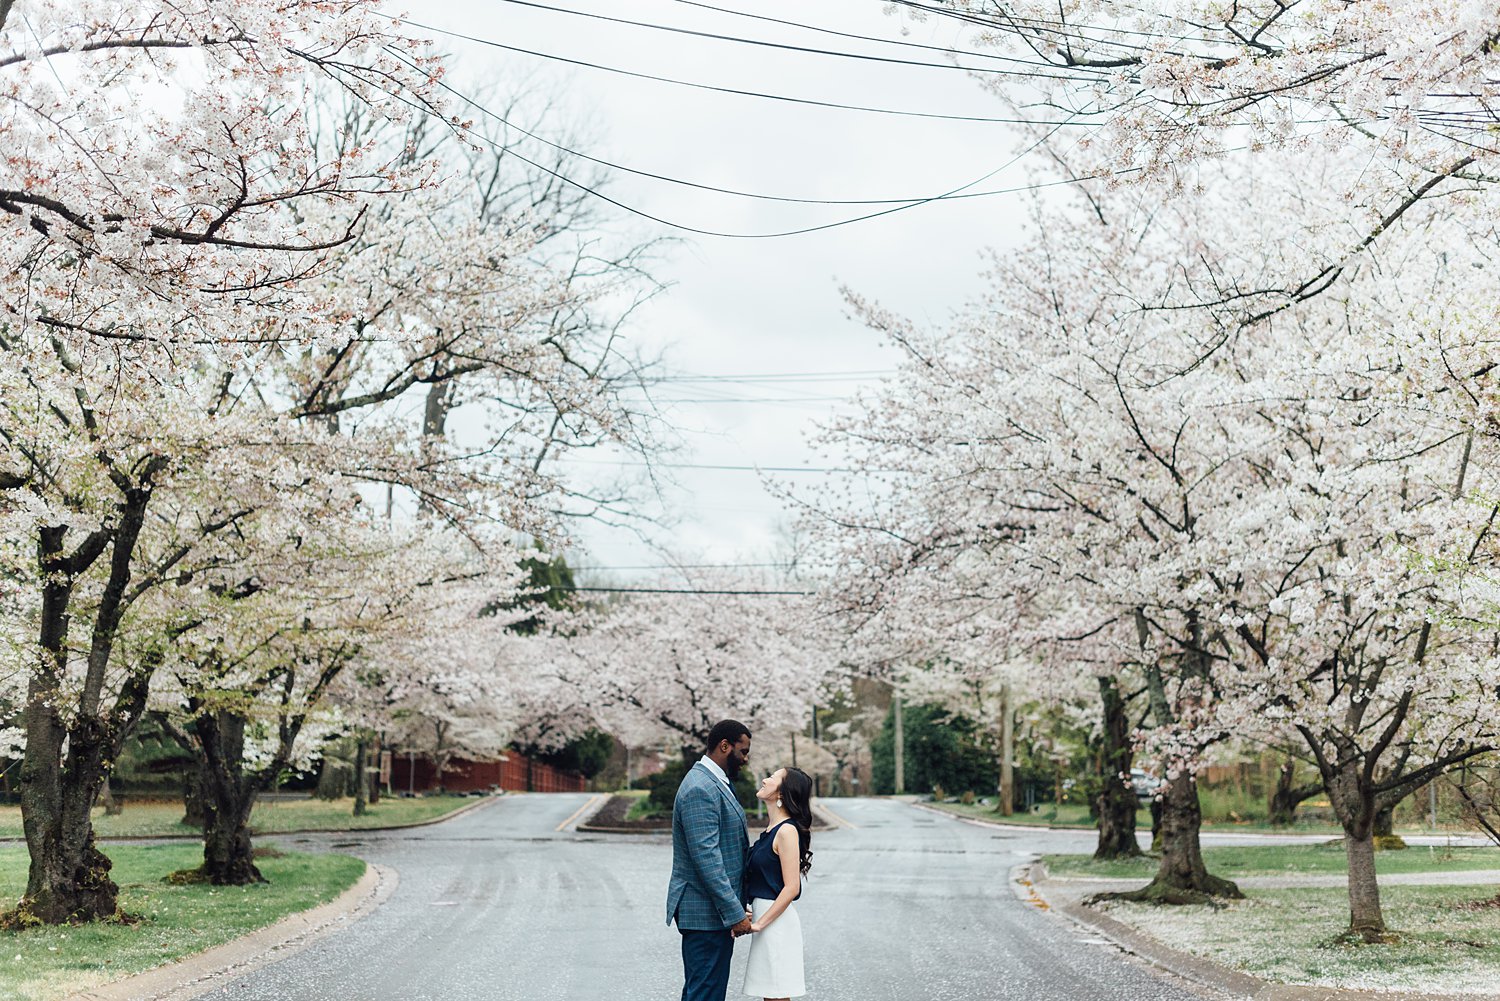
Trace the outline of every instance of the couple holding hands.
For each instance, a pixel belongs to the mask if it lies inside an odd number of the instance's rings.
[[[676,921],[680,936],[685,979],[680,1001],[725,1001],[735,938],[748,935],[751,939],[744,990],[747,995],[775,1001],[805,995],[801,926],[793,902],[800,897],[801,880],[810,867],[811,778],[796,768],[779,768],[762,782],[755,796],[765,804],[769,825],[752,848],[749,843],[746,816],[731,787],[749,757],[751,734],[742,723],[726,719],[715,725],[708,736],[706,753],[685,775],[675,799],[673,814],[673,861],[667,901],[667,924]]]

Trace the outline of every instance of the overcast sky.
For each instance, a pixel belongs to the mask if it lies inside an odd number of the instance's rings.
[[[894,354],[846,312],[841,285],[924,322],[939,324],[980,291],[981,250],[1011,244],[1026,208],[1020,195],[999,196],[926,205],[824,232],[777,239],[735,239],[687,234],[638,219],[630,224],[640,236],[671,235],[683,238],[656,270],[673,287],[636,315],[629,335],[648,349],[664,348],[673,371],[716,377],[832,373],[826,381],[681,383],[662,388],[661,399],[691,401],[732,396],[745,402],[680,402],[668,409],[687,446],[672,462],[710,466],[795,466],[810,462],[807,431],[860,385],[892,366]],[[509,86],[528,76],[563,95],[564,107],[534,130],[553,139],[584,126],[588,153],[634,168],[728,188],[804,198],[908,198],[935,195],[975,180],[1014,158],[1020,133],[1004,124],[928,120],[804,106],[641,80],[438,36],[453,59],[452,83],[461,90]],[[1005,116],[1008,112],[967,73],[790,52],[599,21],[507,0],[445,0],[409,10],[411,17],[436,26],[551,55],[720,86],[834,102],[955,115]],[[753,471],[674,468],[677,483],[665,499],[679,524],[659,535],[681,558],[708,563],[759,562],[768,556],[787,517]],[[727,197],[620,174],[611,179],[608,194],[647,213],[703,229],[762,234],[816,225],[872,211],[858,206],[789,205]],[[552,6],[723,34],[905,59],[942,61],[939,54],[844,39],[711,11],[679,0],[537,0]],[[853,33],[968,49],[974,42],[951,22],[916,24],[886,14],[884,0],[824,0],[817,2],[717,0],[718,5]],[[585,564],[619,568],[661,565],[663,555],[629,532],[584,526]],[[1028,178],[1024,159],[981,184],[981,190],[1023,184]],[[631,569],[610,576],[636,581],[652,571]]]

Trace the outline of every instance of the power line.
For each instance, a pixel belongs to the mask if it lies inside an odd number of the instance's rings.
[[[737,233],[708,229],[674,221],[643,210],[605,194],[597,188],[579,181],[518,152],[513,144],[505,144],[470,129],[466,134],[498,151],[515,157],[528,165],[630,214],[689,233],[732,239],[771,239],[810,234],[873,219],[935,202],[1026,192],[1137,172],[1143,168],[1135,167],[1111,172],[976,192],[967,190],[1003,172],[1050,139],[1068,121],[1052,123],[1050,130],[1005,163],[973,180],[937,195],[908,199],[862,200],[802,199],[740,191],[634,170],[589,156],[535,136],[441,81],[437,81],[439,87],[499,122],[557,149],[599,164],[681,185],[724,194],[765,200],[806,204],[874,204],[892,207],[832,222],[789,230],[764,233]],[[406,54],[387,46],[386,51],[411,65]],[[509,49],[500,43],[484,42]],[[414,26],[427,27],[410,21]]]
[[[524,155],[485,137],[470,133],[484,142],[517,158],[521,161],[628,213],[688,233],[721,238],[751,240],[774,239],[810,234],[859,223],[935,202],[965,197],[1019,193],[1107,178],[1140,171],[1139,166],[1123,170],[993,190],[966,196],[962,192],[998,174],[1043,141],[1038,142],[1012,160],[965,184],[941,194],[901,204],[888,208],[822,224],[785,230],[757,233],[739,233],[698,227],[659,216],[616,199],[591,186],[575,180]]]
[[[904,205],[921,201],[921,197],[869,199],[838,199],[785,196],[748,191],[688,180],[632,167],[591,155],[548,139],[517,124],[445,83],[438,80],[438,86],[483,115],[508,128],[557,151],[616,171],[689,188],[737,197],[792,204],[843,205]],[[970,119],[1014,124],[1059,125],[1064,123],[1015,119]],[[847,105],[834,105],[823,102],[801,102],[858,110],[876,110]],[[952,197],[959,198],[981,197],[994,192],[976,192]],[[752,92],[730,91],[755,96]],[[902,112],[889,112],[893,114],[906,114]],[[662,80],[667,78],[647,77]]]
[[[1030,68],[1027,72],[965,66],[954,63],[937,63],[775,42],[616,17],[593,12],[557,7],[529,0],[501,0],[512,5],[606,22],[713,40],[830,57],[914,67],[997,75],[1035,77],[1036,63],[1023,59],[1012,60]],[[1074,76],[1063,74],[1050,75],[1049,78],[1089,83],[1097,82],[1099,73]],[[962,54],[955,50],[945,50],[956,56]]]
[[[1000,166],[967,183],[943,193],[876,211],[821,224],[788,230],[758,233],[737,233],[694,226],[669,219],[636,207],[605,194],[597,188],[574,179],[515,150],[514,146],[500,143],[480,133],[470,132],[466,134],[547,174],[625,212],[684,232],[727,239],[762,240],[811,234],[874,219],[934,202],[958,198],[1026,192],[1138,172],[1140,167],[1019,186],[1013,188],[963,194],[967,190],[998,174],[1023,158],[1052,137],[1060,126],[1056,127]],[[385,46],[385,51],[411,66],[410,57],[395,47]]]
[[[921,43],[905,39],[897,39],[846,32],[835,29],[717,6],[695,0],[673,0],[682,5],[727,14],[734,16],[796,28],[837,37],[954,55],[1034,66],[1034,60],[974,50],[960,50],[955,48]]]
[[[883,209],[816,225],[762,233],[729,232],[691,225],[663,217],[621,201],[517,151],[514,144],[504,144],[472,130],[466,134],[600,200],[633,215],[685,232],[727,239],[760,240],[805,235],[859,223],[936,202],[1026,192],[1137,173],[1145,168],[1135,167],[1012,187],[974,192],[968,190],[1002,172],[1051,139],[1063,127],[1082,123],[1073,121],[1086,113],[1075,112],[1062,121],[1030,122],[1050,126],[1047,132],[1005,163],[971,181],[936,195],[910,199],[853,200],[791,198],[730,189],[637,170],[595,158],[541,138],[516,125],[438,80],[438,86],[510,128],[558,150],[610,168],[692,188],[740,197],[803,204],[854,205],[888,205]],[[409,20],[412,26],[507,50],[608,70],[612,68],[527,50]],[[411,66],[410,56],[388,45],[385,50]],[[622,70],[627,75],[678,82]],[[741,93],[724,88],[709,87],[705,89]]]
[[[1144,31],[1097,24],[1075,25],[1063,20],[1029,17],[1007,13],[992,17],[938,5],[932,5],[914,0],[889,0],[898,6],[938,15],[951,20],[987,29],[1006,31],[1017,35],[1016,27],[1028,27],[1039,33],[1049,31],[1054,34],[1069,34],[1084,41],[1147,52],[1148,46],[1088,37],[1084,30],[1157,40],[1190,41],[1218,45],[1229,45],[1229,39],[1198,36],[1182,33]],[[1173,16],[1164,12],[1148,10],[1121,4],[1130,9],[1171,21]],[[1032,64],[1060,68],[1060,64],[1040,60]],[[1031,59],[1017,59],[1021,62],[1032,63]]]
[[[1057,123],[1049,120],[949,114],[850,104],[710,84],[644,72],[511,45],[494,40],[442,28],[407,18],[404,22],[414,27],[506,51],[628,77],[718,93],[817,107],[891,116],[993,124],[1052,125]]]
[[[677,382],[751,382],[759,383],[794,382],[849,381],[895,375],[895,369],[875,369],[816,372],[790,372],[753,374],[699,374],[685,373],[652,377],[646,381],[654,383]]]
[[[659,399],[651,401],[658,404],[748,404],[793,403],[815,403],[844,401],[850,398],[846,396],[803,396],[801,397],[726,397]]]
[[[811,596],[816,592],[804,591],[780,590],[659,588],[591,586],[565,586],[553,585],[553,590],[576,592],[609,593],[670,594],[712,596],[795,596],[804,597]]]
[[[734,464],[684,463],[668,462],[648,462],[633,460],[588,460],[568,457],[552,460],[557,462],[586,465],[617,466],[641,468],[661,468],[721,471],[792,473],[828,473],[893,472],[886,470],[860,470],[848,467],[774,466],[765,466]]]
[[[728,570],[751,569],[791,569],[791,564],[783,563],[729,563],[707,564],[663,564],[607,566],[578,566],[569,568],[577,572],[604,572],[654,570],[660,571],[671,570]]]

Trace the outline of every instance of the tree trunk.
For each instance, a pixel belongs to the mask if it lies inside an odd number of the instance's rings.
[[[1348,872],[1347,883],[1350,906],[1350,924],[1345,935],[1369,943],[1390,942],[1391,937],[1384,921],[1374,860],[1374,830],[1377,811],[1374,792],[1363,776],[1362,762],[1356,756],[1331,773],[1327,791],[1332,805],[1344,830]]]
[[[356,743],[354,770],[354,789],[353,816],[357,817],[364,816],[367,811],[369,780],[367,772],[367,741],[361,736]]]
[[[97,720],[88,720],[67,735],[69,748],[64,768],[62,748],[65,730],[54,708],[33,703],[28,710],[28,726],[28,742],[20,776],[23,824],[30,860],[26,891],[15,912],[0,924],[22,926],[36,921],[46,924],[80,923],[115,917],[118,913],[118,886],[110,879],[111,861],[96,848],[90,812],[104,777],[101,728]]]
[[[1093,857],[1100,860],[1139,856],[1141,852],[1136,836],[1136,814],[1138,803],[1130,777],[1133,757],[1125,702],[1113,677],[1101,676],[1097,679],[1103,705],[1103,751],[1100,761],[1101,790],[1095,802],[1098,830],[1098,841]]]
[[[1002,687],[1001,702],[1002,706],[1000,771],[997,806],[998,812],[1005,816],[1011,816],[1014,811],[1014,711],[1012,703],[1012,687],[1007,683]]]
[[[30,674],[24,718],[26,745],[20,772],[21,812],[30,861],[26,891],[12,918],[17,924],[82,922],[112,917],[118,913],[118,886],[108,877],[112,863],[95,846],[91,811],[107,772],[105,763],[110,733],[107,724],[92,713],[84,713],[69,730],[63,719],[61,682],[68,665],[68,608],[73,592],[73,576],[60,569],[66,527],[47,527],[39,531],[38,559],[44,576],[38,642],[41,663]]]
[[[1216,898],[1243,899],[1243,894],[1234,883],[1208,873],[1202,859],[1200,842],[1201,814],[1196,783],[1192,773],[1182,770],[1167,782],[1160,796],[1162,807],[1162,856],[1157,874],[1150,884],[1140,890],[1098,895],[1091,900],[1118,899],[1164,904],[1200,904],[1210,902]]]
[[[184,773],[184,816],[181,823],[201,830],[205,828],[207,821],[204,797],[204,790],[207,783],[203,773],[202,755],[198,753],[195,765]]]
[[[1288,759],[1281,764],[1278,771],[1276,784],[1269,801],[1268,807],[1269,821],[1274,826],[1291,826],[1295,819],[1295,810],[1302,802],[1324,790],[1321,782],[1298,786],[1294,785],[1295,773],[1295,761]]]
[[[371,806],[378,805],[382,793],[380,773],[383,756],[383,741],[378,733],[373,740],[371,756],[374,770],[368,783],[369,795],[368,801]]]
[[[107,816],[117,816],[123,813],[123,799],[117,798],[113,795],[109,779],[107,774],[101,786],[99,797],[99,803]]]
[[[1375,866],[1375,850],[1372,835],[1367,832],[1362,836],[1346,835],[1345,842],[1348,865],[1348,893],[1350,905],[1350,924],[1348,935],[1370,943],[1387,941],[1390,937],[1384,921]]]
[[[1402,837],[1394,832],[1394,805],[1386,807],[1381,807],[1376,810],[1373,826],[1373,842],[1377,851],[1406,849],[1408,846]]]
[[[196,720],[196,733],[203,756],[204,858],[201,874],[203,879],[215,885],[242,885],[267,882],[254,863],[249,821],[258,792],[257,781],[244,770],[244,735],[246,719],[223,710],[200,713]]]

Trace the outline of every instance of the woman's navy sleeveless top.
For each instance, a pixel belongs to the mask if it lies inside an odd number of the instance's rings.
[[[776,833],[782,825],[792,821],[788,820],[779,823],[765,831],[751,848],[746,868],[744,894],[747,901],[756,898],[774,900],[785,887],[781,869],[781,858],[771,849]],[[800,889],[795,899],[800,899]]]

